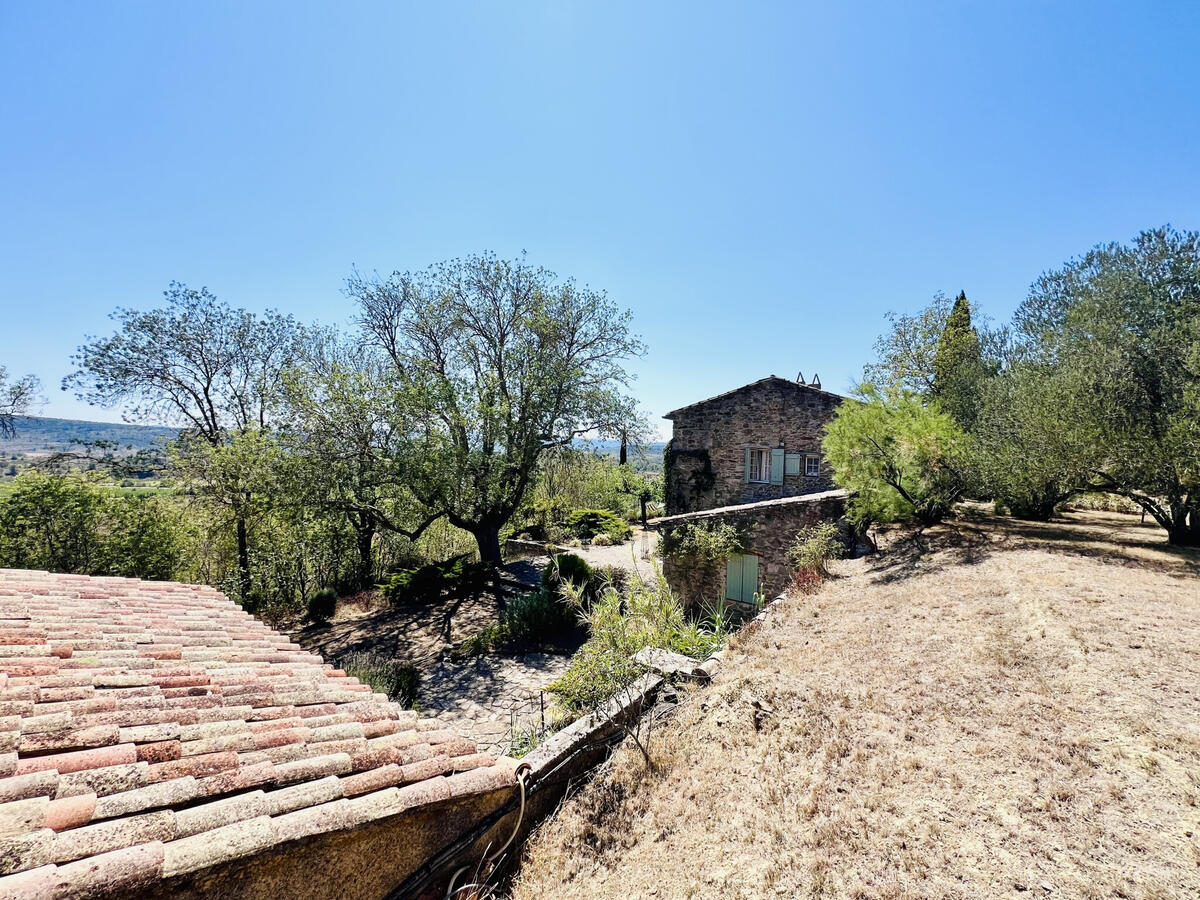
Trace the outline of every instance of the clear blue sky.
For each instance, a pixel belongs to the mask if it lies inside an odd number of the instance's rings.
[[[208,287],[236,306],[287,310],[306,320],[345,321],[353,312],[340,289],[350,269],[406,269],[477,250],[517,254],[605,290],[631,310],[651,353],[636,365],[639,395],[654,415],[765,375],[819,372],[826,387],[845,391],[860,372],[888,309],[914,309],[939,290],[967,294],[995,318],[1005,318],[1039,273],[1092,246],[1157,225],[1200,226],[1200,3],[1172,3],[611,3],[63,3],[1,0],[0,16],[0,359],[14,374],[37,373],[47,385],[46,414],[116,420],[117,413],[87,408],[57,389],[75,346],[89,333],[106,333],[114,306],[152,306],[171,279]]]

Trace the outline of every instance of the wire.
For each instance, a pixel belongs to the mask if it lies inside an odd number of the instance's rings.
[[[463,866],[456,870],[450,880],[444,900],[453,900],[460,892],[470,889],[474,891],[470,896],[471,900],[483,900],[494,895],[495,888],[484,883],[494,869],[494,865],[516,838],[520,830],[525,810],[526,796],[526,781],[532,769],[528,763],[523,763],[517,768],[516,773],[519,790],[519,803],[517,820],[507,841],[494,853],[489,854],[485,848],[485,855],[476,869],[476,878],[471,882],[455,888],[458,878],[465,872],[469,870],[470,866]]]

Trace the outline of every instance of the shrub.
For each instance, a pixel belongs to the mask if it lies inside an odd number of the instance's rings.
[[[578,625],[576,610],[562,597],[545,589],[525,594],[512,600],[498,622],[491,624],[463,641],[450,652],[451,660],[460,661],[496,650],[507,645],[520,644],[527,646],[538,646],[563,635]]]
[[[392,605],[412,605],[436,602],[445,594],[451,596],[461,596],[477,592],[483,588],[490,570],[485,564],[469,561],[468,555],[461,555],[442,562],[435,562],[413,569],[403,570],[390,575],[380,587],[382,596]]]
[[[564,583],[569,583],[578,590],[585,609],[592,605],[602,586],[602,580],[595,570],[580,556],[569,553],[563,553],[552,556],[541,577],[542,588],[552,597],[557,598],[564,596]]]
[[[565,517],[565,527],[578,539],[589,540],[600,534],[606,534],[615,543],[621,543],[631,536],[632,530],[627,522],[621,517],[607,509],[575,509]]]
[[[358,679],[406,708],[415,708],[420,682],[420,672],[412,663],[369,652],[355,652],[346,655],[339,662],[340,667],[349,675]]]
[[[596,534],[591,543],[595,546],[612,546],[617,543],[611,536],[606,533]]]
[[[543,590],[524,595],[511,601],[504,613],[503,620],[508,629],[511,639],[531,643],[538,643],[558,636],[569,630],[577,624],[577,617],[573,609],[558,596]]]
[[[829,576],[827,565],[830,560],[840,558],[846,553],[842,535],[837,526],[831,522],[823,522],[819,524],[807,526],[800,530],[788,552],[789,559],[798,570],[811,570],[823,579]]]
[[[320,623],[328,621],[335,613],[337,601],[337,592],[331,588],[322,588],[310,596],[307,601],[307,613],[310,620]]]
[[[610,587],[605,588],[585,617],[592,634],[573,658],[567,671],[546,689],[557,696],[568,713],[576,714],[595,709],[636,680],[644,669],[631,658],[644,647],[661,647],[702,660],[725,643],[728,635],[725,621],[718,616],[699,621],[689,621],[679,600],[660,573],[652,583],[634,576],[623,597]]]
[[[690,602],[703,602],[702,590],[722,577],[727,560],[730,556],[741,552],[745,542],[738,530],[727,522],[694,522],[666,530],[659,545],[659,554],[674,565],[684,599]]]

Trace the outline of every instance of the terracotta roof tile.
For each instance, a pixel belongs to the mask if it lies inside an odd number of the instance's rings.
[[[85,896],[133,891],[158,879],[227,862],[276,844],[360,824],[477,789],[512,783],[512,775],[471,742],[394,704],[263,625],[210,587],[0,569],[0,897]]]

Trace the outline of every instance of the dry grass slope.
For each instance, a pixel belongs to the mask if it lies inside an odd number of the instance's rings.
[[[547,821],[530,844],[512,894],[516,900],[539,898],[814,897],[1025,897],[1200,897],[1200,554],[1173,551],[1134,517],[1105,513],[1072,513],[1068,524],[1037,526],[983,517],[895,543],[885,556],[841,564],[841,576],[814,596],[787,600],[757,633],[742,637],[731,663],[710,686],[695,691],[656,739],[657,774],[643,775],[633,754],[622,750],[604,773]]]

